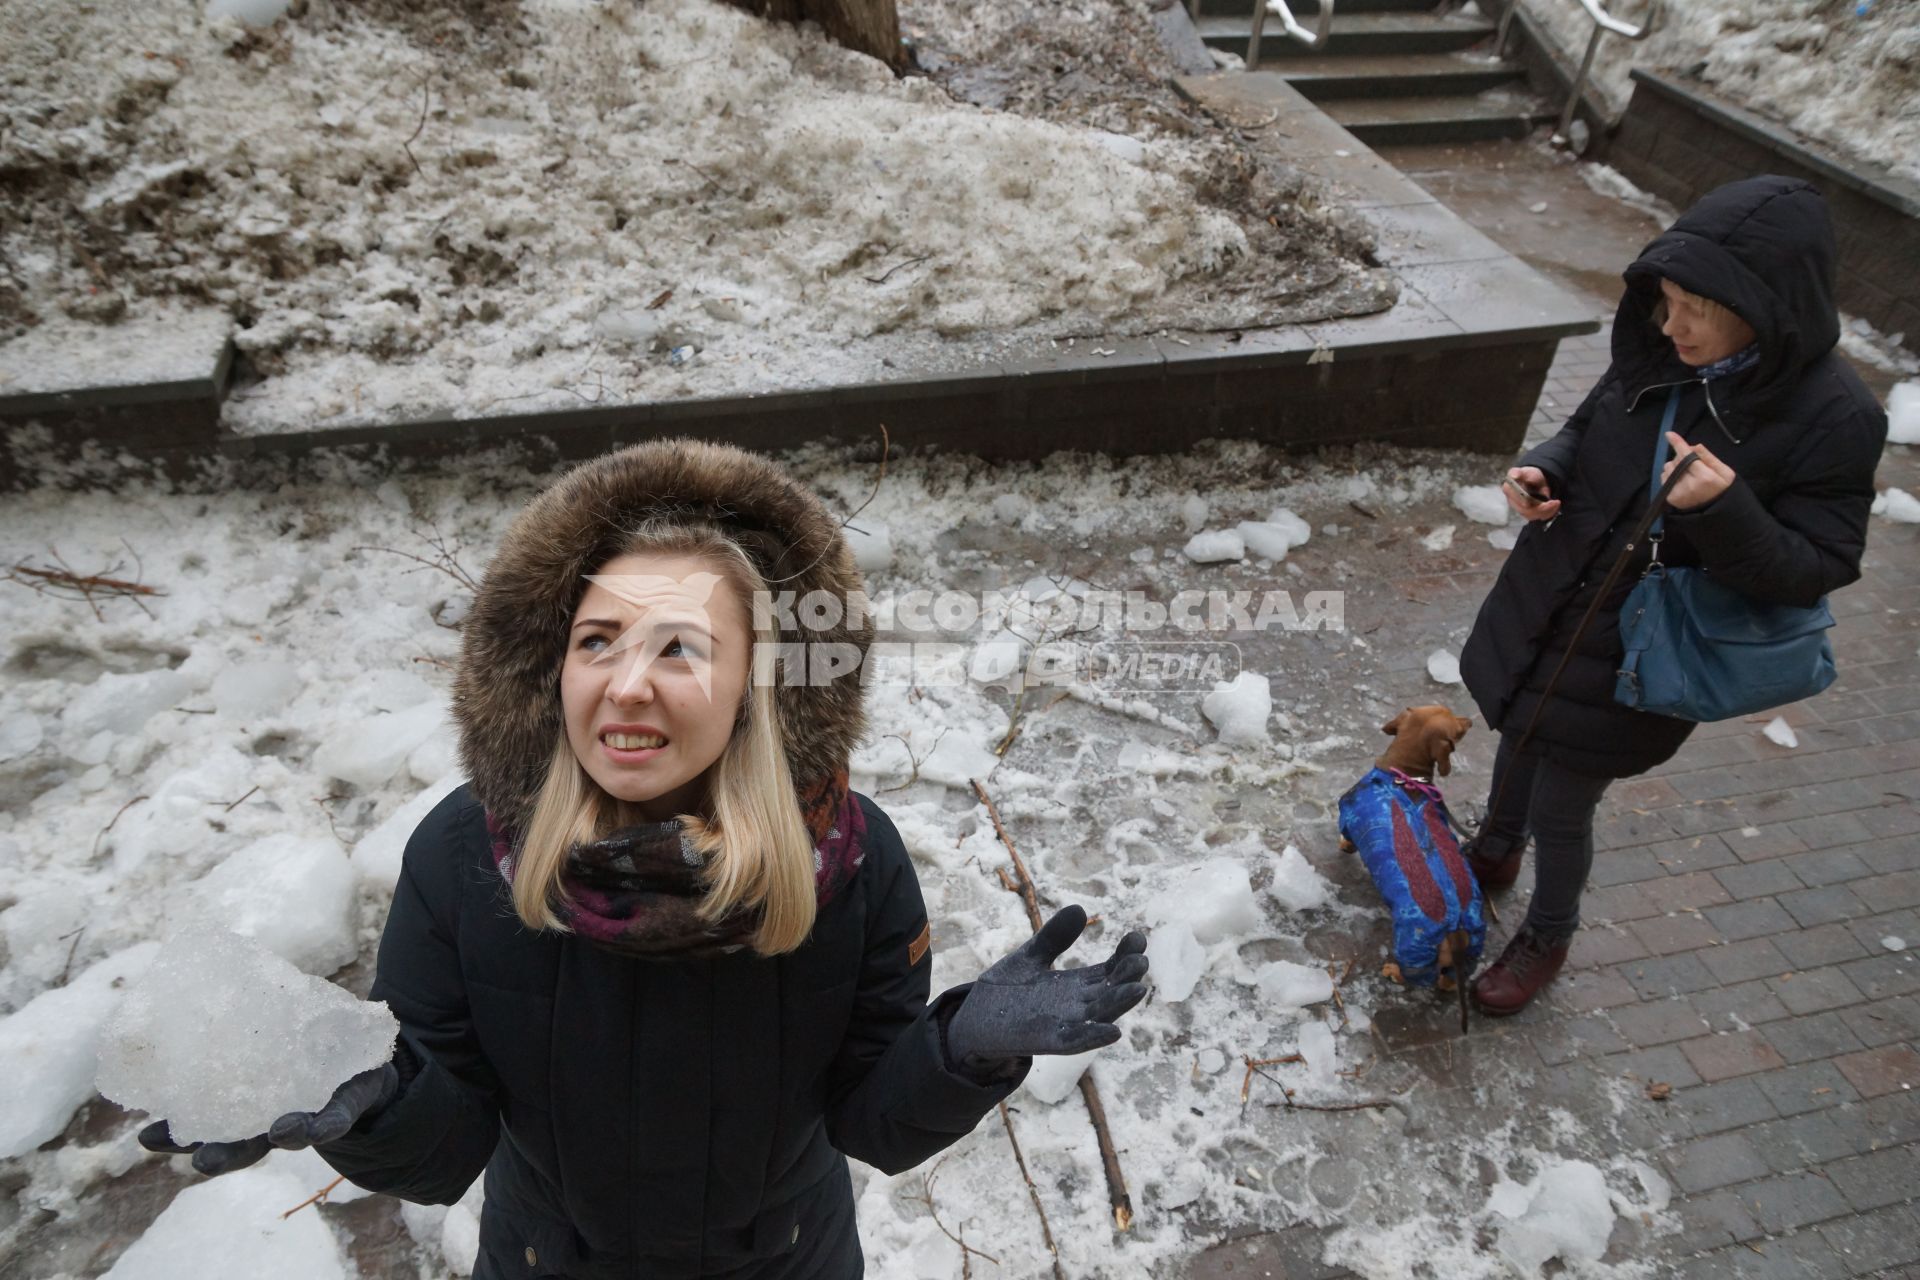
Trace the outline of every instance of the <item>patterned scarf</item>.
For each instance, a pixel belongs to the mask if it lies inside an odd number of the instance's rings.
[[[1698,376],[1704,380],[1710,380],[1746,370],[1759,362],[1761,354],[1758,342],[1750,344],[1737,353],[1700,367],[1696,371]]]
[[[705,893],[705,860],[678,819],[632,825],[569,849],[561,880],[565,891],[556,908],[574,933],[601,947],[625,955],[657,960],[716,955],[746,946],[760,923],[756,913],[737,911],[716,921],[703,920],[697,913]],[[848,773],[843,769],[802,789],[798,795],[807,829],[813,838],[816,900],[823,907],[848,885],[865,856],[865,815],[848,789]],[[515,834],[486,812],[495,866],[511,886]]]

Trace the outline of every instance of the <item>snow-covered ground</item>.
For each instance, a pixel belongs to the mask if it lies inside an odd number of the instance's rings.
[[[178,301],[230,318],[242,360],[225,422],[243,432],[765,391],[980,363],[1063,336],[1253,326],[1380,309],[1394,290],[1298,193],[1298,177],[1269,172],[1166,87],[1166,54],[1141,40],[1144,0],[1085,0],[1040,25],[1103,75],[1083,77],[1072,109],[1024,97],[1003,110],[959,97],[971,57],[993,52],[1018,3],[906,6],[944,75],[902,77],[803,28],[764,22],[713,1],[478,0],[465,6],[310,1],[269,27],[209,16],[195,0],[0,0],[0,122],[0,343],[36,323],[76,354],[101,327]]]
[[[1445,558],[1413,537],[1480,511],[1486,460],[1370,449],[1300,463],[1248,444],[1124,462],[1065,455],[1032,467],[896,458],[860,518],[874,595],[998,592],[1028,601],[943,638],[970,645],[975,679],[875,685],[872,736],[855,759],[856,783],[892,814],[916,859],[933,918],[936,986],[963,981],[1026,935],[1024,912],[996,877],[1008,859],[966,779],[982,778],[1050,903],[1078,901],[1104,921],[1082,953],[1136,925],[1153,929],[1158,995],[1127,1019],[1128,1038],[1092,1059],[1138,1215],[1131,1233],[1112,1231],[1098,1152],[1070,1071],[1051,1063],[1014,1102],[1012,1120],[1072,1276],[1156,1275],[1237,1227],[1333,1226],[1329,1256],[1369,1277],[1403,1277],[1420,1257],[1449,1277],[1528,1275],[1549,1252],[1585,1258],[1569,1273],[1617,1279],[1652,1274],[1647,1261],[1591,1262],[1619,1216],[1645,1237],[1671,1226],[1664,1186],[1612,1120],[1628,1099],[1572,1096],[1504,1061],[1486,1038],[1433,1052],[1475,1054],[1478,1097],[1529,1096],[1530,1107],[1463,1137],[1446,1115],[1463,1100],[1399,1058],[1379,1058],[1370,1023],[1433,997],[1381,981],[1381,914],[1370,886],[1336,853],[1332,803],[1378,751],[1379,724],[1408,702],[1462,699],[1396,648],[1457,650],[1461,632],[1371,641],[1308,592],[1384,593],[1405,557]],[[118,1276],[157,1277],[171,1249],[248,1259],[298,1258],[283,1275],[412,1275],[413,1261],[471,1260],[475,1208],[406,1208],[401,1238],[382,1200],[326,1208],[320,1237],[277,1216],[328,1182],[324,1168],[290,1155],[214,1194],[132,1144],[141,1118],[86,1098],[98,1030],[153,947],[216,903],[305,966],[363,992],[402,842],[427,807],[458,780],[443,711],[467,587],[398,553],[435,558],[434,537],[478,574],[509,519],[543,479],[508,454],[441,475],[343,471],[265,491],[20,495],[0,513],[0,557],[142,580],[160,594],[86,604],[4,584],[10,624],[0,705],[0,860],[10,867],[0,914],[0,1057],[12,1133],[0,1184],[17,1190],[0,1245],[27,1277],[91,1275],[137,1237]],[[990,678],[1075,603],[1109,589],[1167,603],[1183,591],[1289,592],[1300,626],[1196,637],[1234,642],[1247,675],[1227,691],[1049,685],[1018,698]],[[1007,1278],[1049,1274],[1034,1212],[996,1116],[942,1161],[935,1177],[858,1172],[862,1232],[874,1276],[959,1277],[962,1258],[939,1224],[995,1257]],[[823,448],[794,456],[797,473],[845,511],[873,492],[875,469]],[[295,871],[243,903],[228,867],[258,861],[264,844]],[[1205,532],[1236,532],[1249,557],[1199,563],[1182,549]],[[1470,737],[1452,786],[1457,804],[1474,798],[1479,743]],[[1386,1103],[1351,1113],[1284,1109],[1277,1080],[1302,1104]],[[1264,1068],[1244,1103],[1242,1056],[1306,1058]],[[344,910],[327,886],[352,884]]]
[[[1639,43],[1610,35],[1602,39],[1591,80],[1616,118],[1631,97],[1633,65],[1699,77],[1713,92],[1822,142],[1889,168],[1909,178],[1920,179],[1920,11],[1910,0],[1666,0],[1654,33]],[[1520,0],[1528,17],[1554,41],[1563,61],[1577,67],[1594,26],[1581,7],[1566,0]],[[1606,6],[1624,21],[1638,24],[1647,8],[1644,2]]]

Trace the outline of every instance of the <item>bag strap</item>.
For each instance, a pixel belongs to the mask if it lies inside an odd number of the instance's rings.
[[[1657,441],[1648,508],[1633,530],[1587,609],[1541,694],[1514,751],[1517,756],[1528,744],[1550,697],[1573,654],[1641,541],[1659,534],[1668,497],[1679,480],[1698,459],[1698,452],[1690,450],[1678,460],[1671,473],[1662,484],[1661,473],[1668,452],[1666,436],[1676,419],[1681,388],[1677,386],[1670,394]],[[1487,817],[1497,810],[1511,772],[1509,768],[1490,802]]]

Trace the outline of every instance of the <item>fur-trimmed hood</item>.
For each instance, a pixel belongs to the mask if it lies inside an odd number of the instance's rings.
[[[649,516],[674,515],[711,520],[735,536],[776,593],[825,591],[844,601],[864,588],[839,522],[812,493],[763,456],[708,442],[676,438],[632,446],[579,465],[535,497],[511,525],[487,569],[478,597],[463,626],[462,654],[452,696],[461,758],[476,797],[508,828],[524,830],[564,723],[558,686],[569,626],[590,574],[620,549],[630,528]],[[798,789],[844,767],[866,728],[858,668],[827,683],[781,681],[775,690],[789,763]],[[801,632],[782,627],[781,641],[854,644],[865,654],[873,633],[863,611],[860,625]]]

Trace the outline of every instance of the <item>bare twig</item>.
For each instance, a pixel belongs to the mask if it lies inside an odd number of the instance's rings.
[[[1004,1101],[997,1106],[1018,1166],[1040,1220],[1043,1239],[1051,1257],[1053,1274],[1056,1280],[1067,1280],[1059,1258],[1058,1249],[1036,1186],[1029,1172],[1012,1126],[1007,1106]]]
[[[68,566],[55,547],[50,549],[50,556],[61,566],[57,569],[35,568],[23,562],[14,565],[5,575],[7,579],[41,593],[85,600],[99,621],[104,621],[104,615],[95,597],[132,599],[137,606],[152,616],[138,598],[142,596],[161,596],[167,594],[144,583],[106,576],[105,572],[81,575]]]
[[[402,146],[417,174],[424,178],[424,172],[411,150],[411,143],[419,137],[424,128],[430,106],[430,78],[422,78],[423,98],[420,117],[415,129]]]
[[[978,1255],[997,1266],[1001,1264],[998,1259],[965,1243],[963,1236],[949,1230],[940,1219],[935,1202],[934,1184],[941,1166],[948,1157],[942,1156],[923,1177],[922,1194],[914,1198],[925,1204],[937,1228],[962,1250],[963,1277],[970,1274],[970,1256]]]
[[[875,499],[886,475],[890,451],[890,433],[883,422],[877,425],[882,437],[882,453],[872,492],[862,504],[840,522],[844,529]],[[812,561],[800,570],[776,579],[768,579],[770,586],[795,580],[811,570],[816,565],[831,551],[835,543],[829,542]]]
[[[1256,1060],[1247,1055],[1243,1055],[1243,1061],[1246,1065],[1241,1094],[1241,1101],[1244,1105],[1249,1099],[1251,1082],[1256,1068],[1260,1066],[1302,1062],[1303,1058],[1299,1053],[1280,1057]]]
[[[935,752],[949,730],[943,729],[933,745],[925,754],[917,756],[913,753],[911,745],[905,736],[898,734],[884,735],[899,741],[907,753],[911,768],[908,778],[900,784],[880,789],[880,794],[904,789],[914,784],[918,779],[921,765]]]
[[[92,848],[92,853],[97,854],[99,843],[106,833],[110,831],[122,814],[135,803],[151,798],[144,794],[133,797],[124,803],[105,827],[96,835]]]
[[[224,811],[230,812],[241,803],[243,802],[260,789],[258,785],[251,787],[247,792],[237,799],[224,805]]]
[[[670,287],[660,292],[648,303],[644,309],[649,311],[661,309],[674,295],[675,290]]]
[[[862,278],[875,285],[883,284],[896,272],[903,269],[929,260],[932,255],[919,255],[897,264],[878,277],[866,276]]]
[[[341,1175],[305,1201],[282,1213],[283,1220],[307,1206],[325,1201],[330,1192],[346,1180],[344,1175]]]
[[[73,961],[81,936],[85,931],[85,926],[81,926],[68,935],[59,935],[63,937],[72,937],[73,941],[69,949],[59,980],[55,985],[61,987],[65,986],[69,978]]]
[[[435,555],[431,559],[406,551],[379,545],[355,545],[350,550],[370,550],[395,554],[414,561],[421,566],[446,574],[466,589],[477,594],[481,586],[456,558],[461,545],[455,540],[450,546],[446,537],[440,533],[435,524],[429,523],[431,535],[422,533],[416,529],[409,531],[433,549]]]
[[[1133,1218],[1130,1196],[1095,1081],[1089,1070],[1080,1077],[1079,1086],[1101,1153],[1111,1209],[1117,1231],[1129,1231]],[[979,779],[969,779],[976,793],[987,809],[996,833],[1009,852],[1018,880],[1018,892],[1023,900],[1032,929],[1037,933],[1042,926],[1037,889],[1024,861],[1010,838],[990,797]],[[1014,889],[1001,868],[1002,884]]]
[[[1273,1083],[1281,1090],[1282,1102],[1265,1104],[1271,1106],[1284,1105],[1287,1109],[1323,1112],[1348,1112],[1372,1109],[1386,1109],[1392,1107],[1392,1102],[1387,1100],[1368,1100],[1346,1104],[1320,1105],[1294,1102],[1292,1092],[1280,1080],[1264,1071],[1249,1058],[1249,1072]]]

